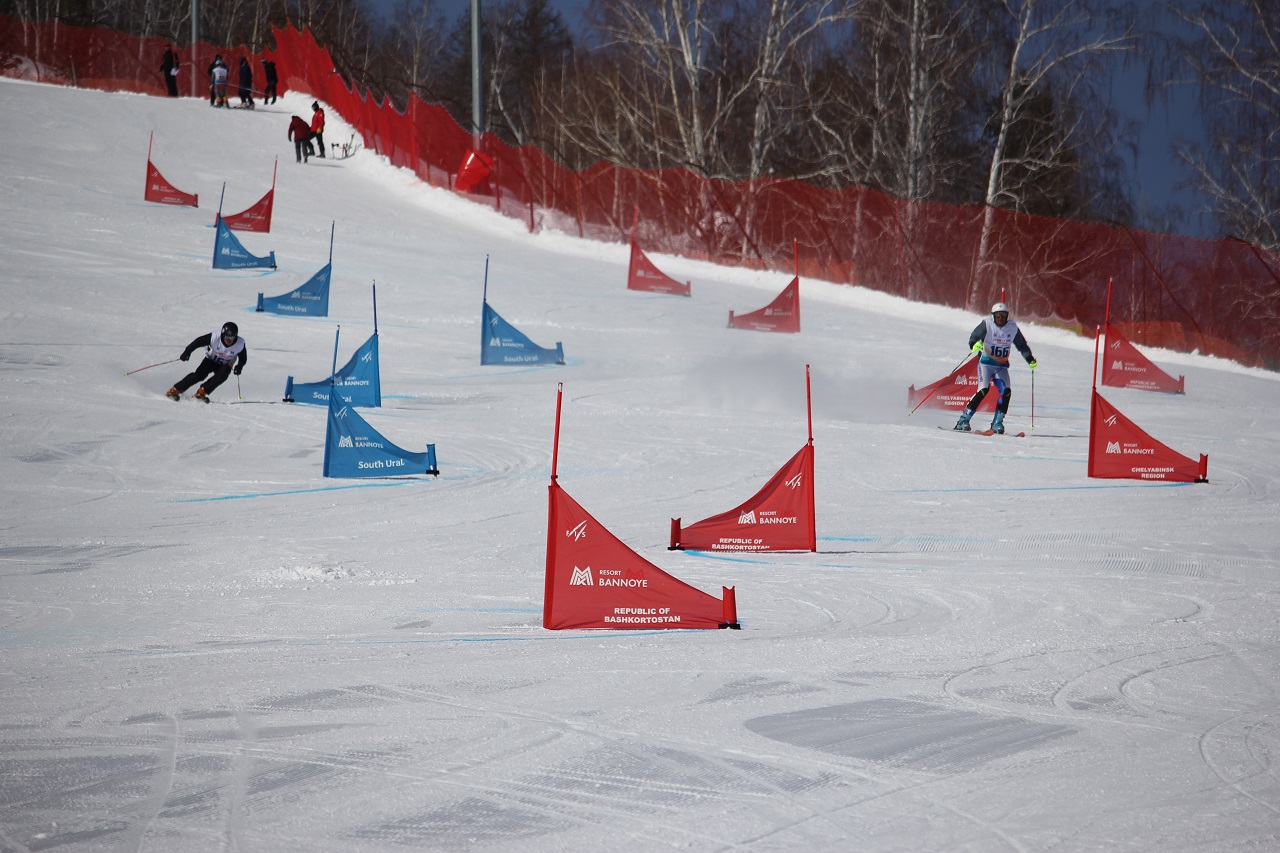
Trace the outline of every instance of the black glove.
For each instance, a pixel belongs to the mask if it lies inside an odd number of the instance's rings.
[[[242,369],[242,365],[236,365],[233,369],[233,374],[237,376],[241,375]]]
[[[179,359],[184,362],[188,361],[190,357],[190,352],[184,352],[180,355]]]

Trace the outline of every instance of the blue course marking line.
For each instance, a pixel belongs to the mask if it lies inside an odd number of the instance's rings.
[[[207,502],[301,494],[364,488],[370,488],[391,487],[407,485],[421,481],[415,479],[391,482],[364,483],[306,489],[298,489],[275,492],[255,493],[198,498],[172,500],[168,503],[184,503]]]
[[[575,640],[599,640],[606,637],[627,638],[664,635],[676,633],[705,633],[711,629],[673,628],[644,631],[620,631],[612,629],[565,629],[555,632],[556,636],[537,636],[521,637],[507,636],[431,638],[390,640],[342,640],[308,641],[284,644],[291,647],[306,647],[340,645],[386,646],[421,644],[566,641]],[[211,649],[120,650],[88,655],[90,657],[159,656],[219,653],[239,650],[240,646]]]
[[[1181,487],[1195,485],[1195,483],[1181,482],[1167,483],[1151,482],[1131,485],[1105,485],[1038,487],[977,488],[921,489],[910,489],[878,490],[887,493],[947,493],[1045,491],[1109,489],[1135,489]]]

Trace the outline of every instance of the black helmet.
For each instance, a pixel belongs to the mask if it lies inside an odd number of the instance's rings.
[[[318,102],[318,101],[314,102],[313,102],[312,106],[313,110],[319,110],[320,108]]]
[[[225,339],[229,338],[233,341],[238,338],[238,327],[236,323],[232,322],[226,322],[221,329],[221,337]]]

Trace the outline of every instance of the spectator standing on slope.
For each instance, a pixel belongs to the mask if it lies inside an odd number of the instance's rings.
[[[253,76],[252,68],[247,58],[242,56],[239,63],[238,74],[238,95],[241,107],[253,109],[255,105],[252,98]]]
[[[278,78],[275,62],[264,58],[260,61],[264,69],[265,81],[265,85],[263,93],[263,104],[273,104],[278,98]]]
[[[1004,434],[1004,419],[1009,407],[1012,392],[1008,369],[1011,351],[1016,348],[1034,372],[1037,363],[1022,333],[1010,318],[1007,304],[999,302],[992,306],[991,316],[978,324],[970,335],[969,344],[972,351],[980,354],[978,369],[978,389],[967,404],[953,429],[961,431],[969,431],[971,418],[985,397],[991,384],[995,384],[1000,397],[991,426],[992,433]]]
[[[197,337],[186,347],[180,357],[183,362],[188,361],[192,352],[202,346],[206,348],[204,357],[197,368],[176,382],[165,395],[176,401],[180,399],[183,392],[192,385],[203,380],[195,395],[196,399],[209,403],[209,395],[233,373],[238,376],[247,362],[247,349],[243,338],[239,337],[237,324],[227,321],[220,330]]]
[[[180,62],[176,53],[170,45],[166,45],[166,50],[163,56],[161,69],[169,97],[178,97],[177,78],[179,72]]]
[[[215,101],[212,105],[216,107],[227,107],[227,90],[228,70],[219,56],[212,69],[211,78],[215,97]]]
[[[288,132],[288,138],[294,142],[297,162],[302,163],[306,162],[312,154],[312,147],[310,142],[311,134],[309,126],[302,118],[295,115],[292,119]]]
[[[216,106],[216,87],[214,75],[215,68],[222,63],[221,55],[216,55],[214,60],[210,63],[207,69],[207,77],[209,82],[210,106]]]
[[[324,111],[317,102],[312,103],[313,111],[313,116],[311,121],[310,130],[312,134],[312,138],[317,141],[318,151],[317,157],[325,158],[325,148],[323,134],[325,123],[325,115]]]

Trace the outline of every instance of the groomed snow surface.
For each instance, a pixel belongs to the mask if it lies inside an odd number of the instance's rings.
[[[626,291],[627,247],[543,233],[419,182],[371,153],[296,165],[286,127],[313,99],[297,93],[252,112],[177,100],[0,81],[0,294],[0,572],[0,850],[139,851],[976,851],[1254,851],[1280,848],[1280,376],[1211,359],[1147,350],[1159,366],[1187,377],[1185,396],[1102,388],[1103,395],[1154,437],[1191,458],[1209,454],[1209,484],[1179,485],[1086,478],[1092,342],[1049,327],[1023,327],[1038,359],[1033,420],[1030,372],[1016,358],[1010,426],[1026,439],[940,432],[955,416],[905,407],[908,386],[936,381],[963,359],[974,315],[803,279],[801,335],[727,330],[727,316],[765,306],[791,278],[653,256],[666,273],[693,284],[690,299]],[[556,388],[564,383],[558,483],[644,558],[711,595],[735,586],[742,631],[544,631],[541,619]],[[360,411],[389,440],[412,451],[436,443],[440,478],[323,479],[324,408],[280,402],[288,374],[305,383],[328,377],[340,324],[339,365],[372,333],[375,280],[384,407]],[[804,365],[812,365],[818,552],[729,556],[666,551],[671,517],[689,524],[742,503],[806,442]],[[240,325],[250,360],[205,406],[162,396],[188,364],[125,372],[176,357],[189,341],[231,319]],[[213,211],[240,212],[266,193],[280,158],[272,233],[238,235],[250,253],[277,252],[278,271],[212,271]],[[479,366],[485,256],[491,305],[542,347],[563,340],[567,365],[515,368]],[[256,294],[283,295],[325,265],[336,222],[329,318],[255,314]],[[179,189],[200,194],[198,210],[143,202],[148,136],[154,130],[153,163]],[[327,142],[347,141],[351,130],[330,113]]]

